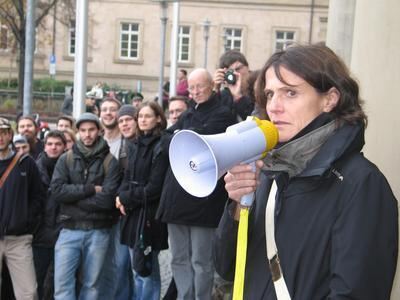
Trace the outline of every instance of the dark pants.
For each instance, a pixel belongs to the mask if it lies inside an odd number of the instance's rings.
[[[38,293],[39,299],[44,299],[44,294],[50,294],[45,292],[45,288],[53,290],[52,285],[48,283],[45,286],[46,276],[54,277],[48,273],[52,271],[50,267],[54,262],[54,248],[49,248],[33,246],[33,256],[36,275],[37,282],[38,286]]]

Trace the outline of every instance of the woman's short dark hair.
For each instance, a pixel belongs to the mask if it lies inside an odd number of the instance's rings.
[[[160,121],[153,130],[153,134],[156,135],[160,135],[163,130],[167,127],[167,121],[163,110],[159,104],[157,102],[153,101],[146,101],[141,103],[137,111],[137,114],[136,119],[138,119],[139,112],[140,112],[142,108],[147,107],[147,106],[151,108],[155,114],[156,117],[160,117]],[[143,136],[143,131],[141,131],[138,127],[139,134]]]
[[[367,124],[367,117],[362,108],[362,101],[359,96],[359,87],[356,81],[351,77],[348,69],[342,60],[329,48],[322,44],[316,44],[314,45],[293,45],[281,51],[275,53],[270,57],[261,70],[260,76],[257,81],[256,98],[260,109],[265,111],[266,105],[266,99],[264,91],[266,84],[265,74],[268,69],[272,67],[279,80],[285,84],[289,85],[282,76],[280,68],[282,67],[302,78],[315,89],[318,93],[322,94],[326,93],[334,86],[340,94],[338,105],[330,112],[339,123],[344,122],[352,124],[359,123]]]

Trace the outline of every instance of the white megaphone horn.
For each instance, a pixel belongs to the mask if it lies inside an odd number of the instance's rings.
[[[253,117],[248,117],[245,121],[231,126],[227,128],[225,133],[210,135],[200,135],[193,131],[187,130],[183,130],[176,133],[172,139],[169,150],[169,156],[171,168],[177,180],[184,190],[190,194],[197,197],[205,197],[211,194],[214,190],[217,184],[218,179],[231,168],[240,163],[249,163],[261,158],[265,157],[266,153],[274,147],[278,141],[278,130],[271,122]],[[252,193],[250,198],[243,197],[241,201],[242,205],[250,206],[252,201]]]

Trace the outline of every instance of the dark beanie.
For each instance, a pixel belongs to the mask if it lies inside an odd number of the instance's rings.
[[[136,112],[136,108],[131,105],[126,104],[126,105],[121,106],[121,107],[118,112],[118,119],[123,116],[128,115],[132,117],[135,117]]]

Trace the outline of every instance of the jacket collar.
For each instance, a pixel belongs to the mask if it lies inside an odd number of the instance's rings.
[[[193,107],[193,110],[206,112],[213,109],[214,106],[217,101],[218,101],[219,97],[215,92],[212,92],[212,93],[208,100],[205,102],[199,104],[195,104]]]
[[[291,141],[279,148],[273,150],[269,152],[264,160],[265,166],[263,170],[269,172],[285,172],[291,177],[297,176],[301,177],[316,176],[322,176],[326,171],[330,170],[338,159],[352,152],[361,150],[364,143],[364,127],[361,125],[350,125],[346,124],[336,129],[336,121],[332,121],[298,138]]]

